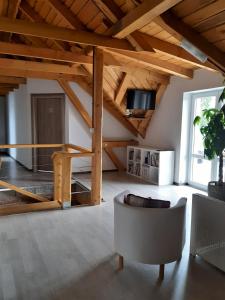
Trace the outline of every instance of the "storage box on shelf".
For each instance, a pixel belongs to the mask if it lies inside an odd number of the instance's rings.
[[[159,185],[167,185],[173,183],[174,165],[174,151],[162,150],[149,147],[141,146],[128,146],[127,151],[127,173],[134,176],[141,178],[151,183]]]

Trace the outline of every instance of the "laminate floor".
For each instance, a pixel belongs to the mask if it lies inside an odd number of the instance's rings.
[[[66,210],[58,210],[7,216],[0,217],[0,299],[9,300],[48,300],[130,300],[168,299],[179,300],[188,299],[192,300],[225,299],[225,274],[211,266],[198,257],[194,259],[189,257],[189,230],[187,232],[187,240],[181,263],[172,263],[165,266],[165,280],[161,284],[157,282],[158,273],[158,266],[154,266],[125,261],[124,271],[117,272],[115,268],[115,256],[113,248],[113,197],[123,190],[128,189],[135,193],[153,197],[172,200],[174,205],[181,196],[188,196],[188,214],[187,223],[188,229],[190,224],[191,195],[195,190],[186,186],[167,186],[163,187],[153,186],[126,175],[113,172],[103,174],[103,196],[105,201],[99,206],[73,208]],[[75,175],[85,185],[90,185],[90,175]]]

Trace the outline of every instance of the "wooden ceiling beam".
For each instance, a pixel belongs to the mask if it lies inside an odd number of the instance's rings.
[[[26,84],[26,78],[20,77],[12,77],[1,75],[0,76],[0,82],[3,84],[16,84],[14,85],[21,84]]]
[[[19,8],[20,10],[30,21],[38,23],[46,23],[44,19],[34,10],[26,0],[23,0],[20,5]],[[62,42],[53,40],[54,45],[55,45],[58,50],[63,50],[68,48],[69,47]],[[43,41],[39,41],[42,42],[42,47],[46,47],[46,45]],[[32,38],[31,36],[30,38]],[[33,39],[35,39],[34,37]]]
[[[87,45],[105,47],[103,48],[121,49],[125,50],[134,51],[131,45],[125,40],[118,40],[120,39],[106,37],[96,33],[90,33],[92,32],[74,30],[41,23],[34,23],[22,20],[11,20],[7,18],[1,17],[0,20],[0,31],[11,32],[19,34],[27,35],[58,40]]]
[[[18,86],[20,85],[16,84],[2,83],[0,80],[0,88],[6,88],[13,89],[17,89],[20,87]]]
[[[166,26],[165,28],[169,27],[173,32],[177,33],[181,36],[186,39],[205,54],[206,55],[208,56],[208,60],[214,64],[215,66],[219,67],[222,72],[225,73],[225,64],[224,53],[202,36],[196,31],[183,22],[178,18],[171,12],[167,12],[163,14],[162,13],[161,18]]]
[[[8,8],[7,17],[13,19],[15,19],[17,15],[19,7],[21,0],[11,0],[9,1],[8,2]],[[2,39],[5,41],[10,41],[11,39],[12,33],[3,33],[3,35]]]
[[[77,63],[92,64],[92,58],[89,56],[81,54],[68,51],[60,50],[56,50],[48,48],[44,48],[29,46],[28,45],[2,42],[0,42],[0,53],[3,54],[15,55],[19,56],[30,57],[45,59],[59,61],[73,63]]]
[[[57,73],[46,73],[41,71],[37,71],[33,70],[34,71],[26,70],[12,69],[4,68],[0,67],[0,76],[5,76],[14,78],[16,77],[33,78],[51,80],[57,80],[61,78],[65,79],[68,81],[77,82],[78,78],[80,78],[80,79],[85,76],[79,75],[73,75]]]
[[[110,22],[111,26],[117,22],[118,22],[120,18],[124,17],[125,14],[121,11],[120,7],[111,0],[92,0],[95,4],[102,12],[106,17],[109,22]],[[150,45],[141,40],[138,41],[131,35],[126,36],[126,38],[134,48],[138,51],[147,51],[154,52],[154,51]],[[106,33],[108,32],[106,31],[107,32],[102,34],[109,35],[109,36],[111,35]]]
[[[50,73],[57,74],[55,73],[62,74],[77,75],[81,75],[86,76],[87,74],[79,68],[79,70],[76,66],[71,67],[58,64],[45,63],[29,61],[20,60],[12,59],[0,58],[0,69],[4,68],[9,70],[10,69],[14,70],[29,71],[37,72]]]
[[[123,38],[127,36],[133,32],[140,29],[152,21],[153,19],[169,9],[173,6],[182,1],[180,0],[154,0],[150,1],[146,0],[145,1],[132,10],[126,15],[111,27],[107,32],[108,35],[113,36],[117,38]]]
[[[215,66],[207,62],[206,63],[202,63],[197,59],[182,48],[181,47],[163,40],[157,38],[140,32],[134,32],[133,35],[136,39],[138,41],[140,40],[138,39],[144,40],[151,45],[153,49],[162,52],[182,61],[192,64],[195,66],[210,70],[215,70]]]
[[[142,53],[129,53],[129,55],[126,51],[112,50],[107,49],[104,51],[110,51],[108,52],[113,53],[118,56],[128,58],[126,59],[132,60],[145,67],[153,68],[157,70],[162,71],[167,73],[185,78],[192,78],[193,76],[193,70],[185,68],[181,66],[168,62],[164,60],[160,60],[160,59],[148,56],[144,56],[144,54]]]
[[[14,90],[14,88],[4,87],[0,87],[0,95],[9,93],[9,92]]]
[[[67,62],[68,63],[74,63],[88,65],[93,63],[92,57],[87,55],[82,54],[68,51],[55,50],[48,48],[39,48],[27,45],[21,44],[15,44],[3,42],[0,42],[0,53],[3,54],[15,55],[25,57],[46,59],[46,60]],[[116,68],[119,70],[123,71],[125,67],[125,72],[131,74],[138,73],[136,72],[142,73],[146,73],[149,71],[140,68],[136,62],[136,71],[132,68],[126,67],[126,63],[124,63],[122,59],[116,59],[112,57],[109,53],[105,53],[104,60],[105,67],[107,68],[108,66]],[[168,78],[162,75],[152,72],[151,73],[153,80],[164,81],[168,81]]]
[[[8,78],[12,78],[12,82],[14,82],[14,78],[22,78],[23,82],[20,83],[26,83],[26,79],[24,78],[38,78],[43,79],[56,80],[62,78],[67,80],[68,81],[77,82],[83,78],[85,76],[81,75],[77,75],[61,74],[59,72],[53,73],[48,73],[40,71],[36,71],[35,69],[31,71],[29,70],[24,70],[12,68],[0,67],[0,80],[2,76],[7,80]],[[169,77],[149,71],[143,69],[139,69],[134,67],[133,68],[127,67],[115,67],[118,68],[121,72],[125,72],[131,75],[136,76],[147,76],[151,81],[155,81],[160,82],[166,84],[168,84],[169,80]]]

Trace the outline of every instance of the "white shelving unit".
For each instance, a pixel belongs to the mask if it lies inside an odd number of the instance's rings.
[[[141,178],[151,183],[158,185],[166,185],[173,184],[174,168],[174,151],[162,150],[154,148],[143,146],[127,146],[127,173],[131,175],[136,177]]]

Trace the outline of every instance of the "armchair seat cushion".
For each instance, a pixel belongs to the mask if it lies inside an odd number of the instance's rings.
[[[170,201],[161,200],[155,199],[150,198],[152,197],[147,198],[139,196],[133,194],[129,194],[124,197],[124,203],[128,205],[136,207],[153,208],[169,208],[170,206]]]

